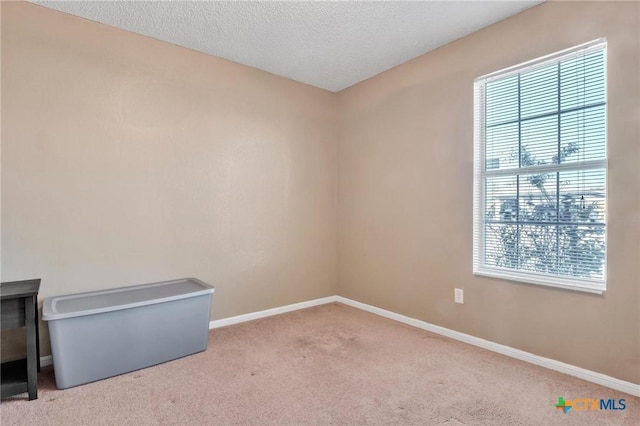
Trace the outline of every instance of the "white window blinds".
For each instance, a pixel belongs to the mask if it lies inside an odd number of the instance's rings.
[[[599,292],[606,290],[606,41],[602,39],[476,79],[475,85],[474,231],[473,273],[539,284]]]

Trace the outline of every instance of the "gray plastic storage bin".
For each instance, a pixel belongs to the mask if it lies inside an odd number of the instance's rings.
[[[63,389],[129,372],[206,350],[208,341],[208,334],[213,287],[193,277],[177,280],[54,297],[45,299],[43,310],[43,320],[48,320],[57,388]]]

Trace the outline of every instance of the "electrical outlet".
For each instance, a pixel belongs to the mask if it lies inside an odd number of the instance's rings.
[[[455,303],[463,304],[464,302],[464,298],[463,289],[461,289],[455,288],[454,293],[454,299]]]

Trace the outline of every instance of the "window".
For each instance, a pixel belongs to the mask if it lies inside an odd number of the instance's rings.
[[[601,293],[606,289],[606,41],[602,39],[475,79],[474,179],[474,238],[473,269],[475,274],[545,285]]]

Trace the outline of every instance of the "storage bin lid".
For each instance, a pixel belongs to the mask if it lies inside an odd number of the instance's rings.
[[[212,294],[216,290],[211,285],[194,278],[185,278],[176,280],[125,287],[46,298],[44,302],[42,319],[46,321],[55,320],[132,308],[151,304],[160,303],[208,294]]]

